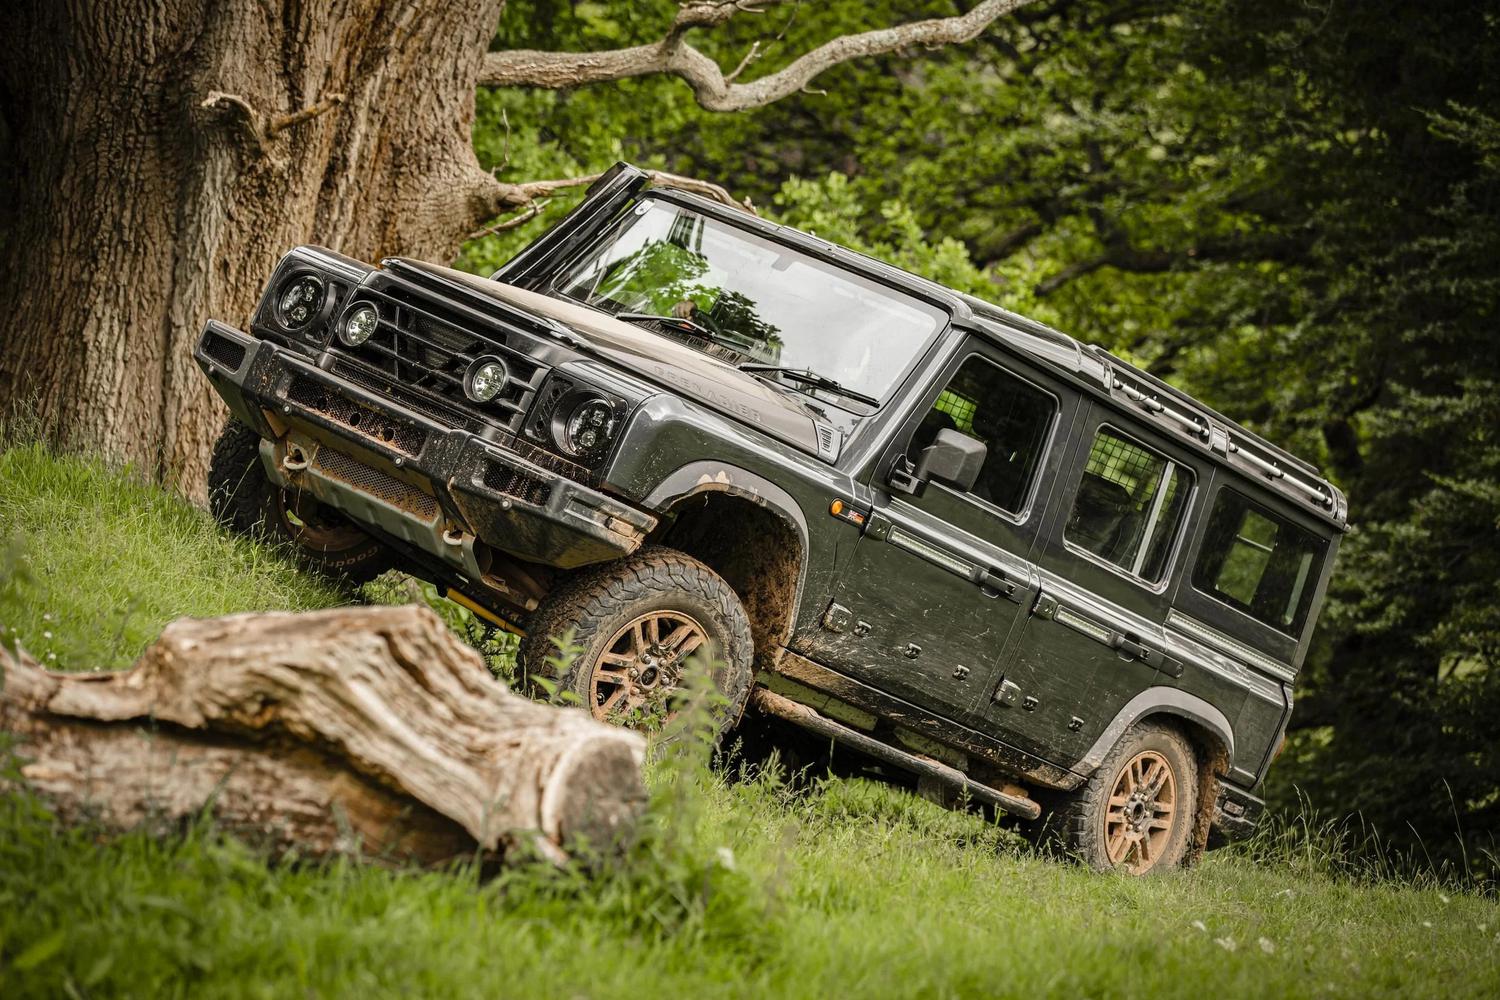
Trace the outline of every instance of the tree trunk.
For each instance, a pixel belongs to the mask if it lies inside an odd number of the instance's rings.
[[[0,226],[5,233],[0,259],[0,409],[35,411],[62,442],[104,451],[195,491],[202,488],[208,451],[225,411],[191,361],[190,346],[207,317],[245,322],[276,259],[295,243],[314,242],[365,260],[396,252],[421,257],[449,256],[465,233],[516,197],[477,165],[470,138],[476,79],[504,0],[441,3],[323,0],[297,4],[215,3],[205,0],[27,0],[7,17],[8,53],[0,68]]]
[[[434,863],[484,852],[501,858],[515,846],[530,845],[556,861],[574,844],[603,849],[627,840],[646,802],[640,769],[644,744],[639,735],[594,721],[585,711],[544,706],[508,691],[429,609],[414,607],[350,608],[304,614],[249,614],[172,623],[127,673],[73,675],[44,672],[28,657],[0,649],[0,729],[14,734],[23,776],[65,822],[93,821],[111,829],[174,828],[208,810],[222,826],[273,848],[320,856],[356,850],[366,857]]]

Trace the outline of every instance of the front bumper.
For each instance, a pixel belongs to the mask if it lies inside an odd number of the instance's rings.
[[[475,433],[446,425],[319,367],[309,358],[269,341],[257,339],[216,321],[207,322],[193,356],[235,415],[260,433],[266,470],[277,483],[309,492],[351,518],[436,557],[475,581],[487,576],[494,548],[523,560],[565,569],[618,558],[637,550],[657,519],[557,471],[565,463],[500,431]]]

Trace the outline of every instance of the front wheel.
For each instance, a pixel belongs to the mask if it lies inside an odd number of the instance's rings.
[[[1197,805],[1198,764],[1190,744],[1175,728],[1147,721],[1128,730],[1086,783],[1070,793],[1055,794],[1049,808],[1038,822],[1043,834],[1098,870],[1118,869],[1135,876],[1177,868],[1188,854]]]
[[[713,683],[721,698],[713,713],[721,733],[738,718],[750,690],[753,646],[748,618],[739,597],[719,575],[695,558],[668,548],[649,548],[614,563],[587,570],[558,587],[534,615],[520,649],[522,668],[535,687],[537,678],[549,678],[564,690],[572,691],[596,718],[638,728],[655,728],[673,714],[673,704],[694,654],[706,656],[713,664]],[[555,676],[559,640],[571,633],[576,656]]]
[[[252,428],[231,419],[214,445],[208,476],[209,507],[217,521],[230,529],[268,542],[289,544],[304,564],[325,575],[357,584],[374,579],[394,564],[391,554],[380,542],[306,492],[282,488],[268,478],[260,457],[260,437]]]

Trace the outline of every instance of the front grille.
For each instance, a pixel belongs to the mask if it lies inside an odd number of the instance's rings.
[[[487,323],[482,334],[468,328],[479,324],[453,312],[451,308],[404,283],[380,282],[363,285],[351,301],[368,301],[376,306],[380,319],[375,333],[359,347],[349,347],[335,339],[329,346],[334,353],[352,358],[403,389],[402,402],[425,413],[445,412],[444,423],[462,427],[468,420],[454,418],[462,414],[518,434],[526,411],[548,369],[520,348],[526,338]],[[464,393],[464,376],[472,364],[481,357],[495,357],[505,363],[508,374],[500,393],[488,403],[475,403]]]
[[[438,504],[435,498],[415,487],[342,453],[326,448],[319,448],[313,465],[324,474],[418,516],[430,522],[438,514]]]
[[[214,332],[209,332],[204,339],[204,354],[230,371],[237,372],[246,355],[245,347]]]
[[[485,486],[505,495],[535,506],[544,505],[550,493],[550,483],[523,471],[497,463],[491,463],[486,471],[483,481]]]
[[[425,440],[425,433],[420,429],[397,421],[376,410],[331,391],[308,378],[301,375],[293,377],[286,394],[286,398],[323,415],[343,426],[362,435],[382,442],[393,448],[413,457],[419,455]]]

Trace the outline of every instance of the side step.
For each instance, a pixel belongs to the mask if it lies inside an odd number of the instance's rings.
[[[976,800],[985,802],[1027,820],[1038,819],[1041,811],[1039,804],[1032,799],[1007,793],[972,779],[957,769],[937,761],[915,755],[891,746],[765,688],[758,687],[753,692],[751,701],[760,711],[822,736],[844,744],[885,762],[961,790]]]

